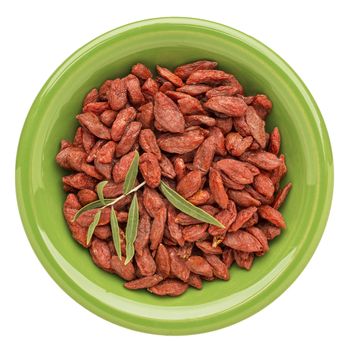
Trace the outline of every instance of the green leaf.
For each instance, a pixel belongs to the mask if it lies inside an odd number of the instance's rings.
[[[110,221],[112,233],[113,240],[114,246],[118,256],[120,260],[122,256],[121,249],[120,232],[119,228],[116,214],[113,206],[111,206]]]
[[[87,236],[87,244],[89,244],[91,240],[93,233],[100,219],[102,210],[98,210],[94,217],[94,218],[88,229]]]
[[[73,218],[73,222],[82,214],[87,211],[93,209],[99,208],[103,206],[104,205],[100,199],[93,202],[89,203],[77,211],[77,212]],[[105,205],[107,205],[113,202],[115,200],[113,199],[105,199]]]
[[[134,243],[136,238],[139,220],[139,212],[137,196],[135,193],[134,195],[129,209],[128,218],[125,234],[126,244],[126,256],[125,265],[132,260],[133,257],[135,252],[134,247]]]
[[[134,186],[136,178],[138,174],[139,157],[139,153],[136,151],[135,150],[135,154],[131,164],[129,168],[124,182],[123,189],[123,193],[126,194],[132,190]]]
[[[171,188],[162,181],[161,180],[160,188],[163,194],[169,201],[172,205],[182,212],[186,214],[203,222],[211,224],[219,227],[224,229],[224,225],[212,216],[203,210],[195,206],[184,198]]]
[[[103,203],[104,206],[105,204],[105,199],[103,194],[103,190],[106,185],[109,182],[107,181],[103,181],[99,183],[98,184],[96,188],[99,200]]]

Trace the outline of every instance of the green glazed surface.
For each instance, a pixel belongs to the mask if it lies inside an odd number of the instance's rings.
[[[257,40],[229,27],[202,20],[186,18],[159,18],[133,23],[113,30],[95,39],[78,50],[59,67],[45,84],[34,102],[24,125],[18,148],[16,171],[16,181],[18,204],[24,227],[31,244],[41,262],[56,282],[72,297],[87,309],[112,322],[139,331],[161,334],[191,334],[209,331],[230,325],[251,315],[266,306],[286,290],[301,272],[313,254],[324,230],[330,207],[333,187],[333,162],[328,134],[318,107],[304,84],[291,68],[276,54]],[[265,93],[272,99],[274,106],[268,121],[268,131],[278,124],[282,137],[282,151],[286,156],[289,171],[284,181],[293,181],[293,188],[287,201],[282,208],[288,227],[282,234],[271,243],[271,250],[264,256],[256,259],[251,271],[241,270],[234,266],[231,270],[231,281],[204,282],[203,290],[189,289],[185,294],[178,298],[165,297],[161,298],[144,291],[130,291],[123,288],[122,281],[117,276],[106,273],[94,265],[87,250],[78,245],[72,238],[62,215],[62,207],[65,197],[61,183],[61,177],[64,173],[54,162],[61,138],[71,139],[77,126],[75,116],[80,110],[83,97],[93,87],[98,86],[107,79],[127,75],[133,63],[142,62],[153,68],[155,63],[172,68],[180,64],[199,59],[207,59],[219,61],[219,67],[233,73],[245,87],[247,94]]]

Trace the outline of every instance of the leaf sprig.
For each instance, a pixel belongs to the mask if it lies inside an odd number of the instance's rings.
[[[134,244],[137,234],[139,219],[139,212],[138,201],[136,192],[146,184],[145,181],[134,187],[138,173],[139,159],[139,154],[136,150],[134,157],[126,175],[123,187],[123,194],[116,198],[112,199],[104,197],[103,191],[108,181],[103,181],[98,184],[96,188],[98,200],[89,203],[77,211],[72,221],[77,220],[80,215],[87,211],[94,209],[99,209],[96,213],[92,222],[89,226],[87,236],[87,245],[91,241],[94,231],[100,220],[103,209],[110,207],[110,222],[112,233],[113,243],[119,259],[122,259],[121,244],[120,229],[118,223],[117,216],[113,205],[129,195],[134,193],[130,206],[128,214],[128,219],[125,232],[126,252],[125,265],[131,261],[135,253]],[[192,204],[175,191],[168,186],[165,182],[161,181],[160,189],[163,194],[174,207],[186,214],[203,222],[223,228],[225,227],[220,222],[208,213]]]
[[[114,246],[118,257],[122,259],[120,229],[118,223],[117,216],[113,205],[124,198],[133,193],[145,185],[145,181],[135,187],[134,187],[138,172],[139,154],[136,150],[135,155],[126,175],[125,181],[123,187],[123,194],[115,199],[106,199],[103,193],[104,187],[107,185],[108,181],[103,181],[98,184],[96,188],[97,194],[99,199],[86,205],[79,210],[77,212],[73,218],[73,221],[77,220],[80,215],[87,211],[99,208],[99,209],[96,213],[92,222],[89,226],[87,236],[87,244],[89,244],[92,238],[94,231],[98,224],[102,214],[102,210],[111,206],[110,219],[111,228]],[[126,256],[125,265],[134,257],[134,240],[135,242],[138,227],[139,215],[137,196],[135,192],[129,209],[128,217],[128,221],[126,229]]]

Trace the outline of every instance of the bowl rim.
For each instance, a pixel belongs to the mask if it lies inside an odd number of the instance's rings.
[[[181,335],[201,333],[211,331],[232,325],[256,313],[272,302],[286,290],[302,272],[318,246],[326,225],[331,207],[334,182],[334,173],[332,151],[329,136],[322,115],[313,97],[301,79],[289,65],[281,57],[268,47],[256,39],[238,30],[216,22],[201,19],[186,17],[158,17],[137,21],[115,28],[93,39],[81,47],[68,57],[51,75],[41,89],[34,101],[29,111],[21,132],[17,151],[16,164],[16,187],[17,203],[23,226],[30,244],[41,263],[49,274],[60,287],[76,301],[90,311],[111,322],[135,330],[149,333],[167,335]],[[144,319],[140,317],[139,323],[136,324],[124,314],[112,315],[98,305],[96,300],[78,286],[60,269],[54,259],[45,248],[37,240],[32,231],[30,216],[27,211],[25,203],[25,192],[19,170],[27,148],[24,141],[28,132],[28,127],[34,117],[43,97],[52,87],[55,80],[60,78],[64,71],[78,59],[88,54],[89,50],[105,40],[132,29],[159,23],[174,25],[192,24],[201,27],[213,29],[244,41],[248,45],[262,50],[266,59],[271,60],[281,68],[288,71],[288,78],[293,77],[293,82],[299,90],[303,91],[303,96],[308,98],[307,104],[313,108],[314,112],[313,117],[317,119],[322,133],[322,142],[330,160],[330,164],[327,175],[328,189],[327,195],[323,204],[323,214],[309,246],[303,251],[304,255],[301,260],[294,264],[288,275],[284,274],[279,280],[279,285],[270,284],[266,289],[271,289],[269,294],[261,297],[257,303],[250,303],[245,311],[241,311],[239,315],[227,314],[224,318],[205,326],[189,329],[184,319],[182,322],[172,321],[175,328],[171,333],[160,327],[160,322],[148,322],[153,319]]]

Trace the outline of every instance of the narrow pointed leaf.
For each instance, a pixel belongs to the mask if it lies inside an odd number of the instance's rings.
[[[106,185],[109,182],[107,181],[103,181],[99,183],[98,184],[96,188],[99,200],[103,203],[104,206],[105,204],[105,199],[103,194],[103,190]]]
[[[95,229],[100,219],[101,215],[101,210],[100,210],[95,214],[93,222],[90,225],[88,229],[87,236],[87,244],[91,243],[90,242]]]
[[[123,193],[126,194],[131,191],[134,187],[135,182],[138,174],[139,156],[139,154],[136,150],[135,153],[135,154],[131,164],[129,168],[124,182],[123,189]]]
[[[219,221],[209,214],[203,210],[195,206],[184,198],[171,188],[162,181],[161,180],[160,188],[163,194],[169,201],[172,205],[182,212],[190,216],[203,222],[211,224],[219,227],[224,229],[224,226]]]
[[[134,247],[134,243],[136,238],[139,221],[139,212],[137,196],[136,193],[133,197],[129,210],[128,215],[128,219],[125,233],[126,245],[126,256],[125,265],[132,260],[133,257],[135,252]]]
[[[111,206],[110,219],[111,228],[112,232],[113,241],[115,249],[119,258],[120,260],[122,256],[121,250],[121,247],[120,232],[116,214],[113,206]]]
[[[89,203],[77,211],[77,212],[73,218],[73,222],[83,213],[89,210],[99,208],[103,206],[104,205],[101,201],[100,199],[96,200],[96,201]],[[105,199],[105,204],[107,205],[113,202],[115,200],[113,199]]]

